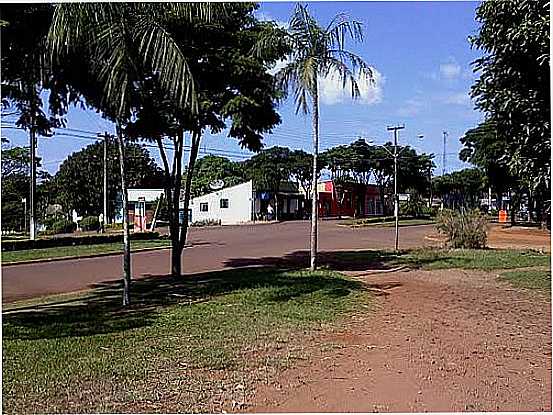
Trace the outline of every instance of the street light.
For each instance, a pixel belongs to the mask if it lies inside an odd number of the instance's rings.
[[[398,159],[400,155],[407,147],[405,147],[398,152],[397,148],[398,144],[398,131],[406,127],[403,125],[399,126],[388,126],[387,129],[389,131],[394,131],[394,151],[392,152],[386,147],[384,145],[376,144],[371,139],[367,143],[375,146],[380,147],[393,157],[394,161],[394,206],[395,228],[395,251],[398,251],[399,241],[399,201],[397,188],[398,176],[397,171]],[[424,134],[420,134],[416,137],[423,140]]]

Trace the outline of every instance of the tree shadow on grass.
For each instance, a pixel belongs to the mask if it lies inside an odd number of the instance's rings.
[[[268,288],[256,301],[271,302],[285,302],[323,290],[325,296],[338,298],[349,294],[353,291],[363,289],[363,285],[359,282],[338,278],[330,273],[324,271],[313,274],[290,273],[283,269],[248,267],[244,268],[205,273],[177,278],[165,275],[150,275],[132,282],[132,295],[133,306],[126,309],[121,308],[122,290],[121,281],[107,281],[94,285],[91,290],[82,296],[9,309],[3,312],[3,335],[5,339],[36,339],[87,336],[120,332],[136,328],[146,327],[154,324],[164,307],[176,304],[183,306],[189,306],[212,299],[217,296],[250,289]]]

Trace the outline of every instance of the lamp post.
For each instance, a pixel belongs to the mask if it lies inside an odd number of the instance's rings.
[[[398,162],[399,155],[405,150],[406,146],[398,152],[398,131],[405,128],[404,124],[396,126],[388,126],[386,130],[394,132],[394,137],[393,152],[389,151],[384,145],[374,144],[371,139],[368,143],[382,148],[391,155],[394,161],[394,206],[395,228],[395,251],[398,252],[399,242],[399,206],[398,183],[398,176],[397,172]],[[423,134],[419,134],[418,137],[420,139],[424,138]]]

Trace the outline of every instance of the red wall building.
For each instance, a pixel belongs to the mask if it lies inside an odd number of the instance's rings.
[[[377,185],[369,185],[354,183],[346,183],[342,185],[337,185],[332,180],[328,180],[318,183],[319,211],[319,217],[337,217],[341,216],[362,217],[382,214],[382,205]]]

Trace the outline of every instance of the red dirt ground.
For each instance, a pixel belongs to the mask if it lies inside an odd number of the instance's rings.
[[[530,411],[551,411],[551,307],[549,299],[536,293],[513,289],[490,273],[456,270],[416,271],[360,276],[378,296],[374,310],[344,322],[343,328],[311,340],[319,345],[334,344],[334,348],[315,347],[309,359],[280,374],[272,384],[259,386],[248,409],[252,412],[321,412]]]

